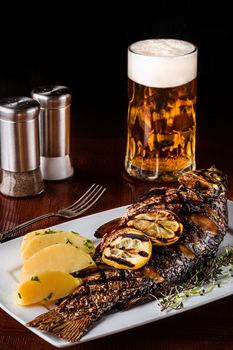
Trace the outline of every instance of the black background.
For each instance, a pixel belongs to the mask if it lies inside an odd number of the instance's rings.
[[[87,2],[67,1],[23,1],[5,2],[1,7],[0,34],[1,38],[0,69],[0,97],[23,95],[28,96],[34,87],[45,84],[59,84],[69,86],[73,93],[72,107],[77,116],[79,123],[100,133],[108,128],[113,133],[120,133],[126,119],[127,105],[127,48],[130,43],[142,39],[171,37],[190,41],[197,45],[199,50],[198,65],[198,118],[219,120],[230,123],[232,118],[231,95],[232,86],[231,81],[233,77],[232,70],[233,17],[231,18],[230,2],[221,1],[215,4],[213,2],[175,1],[135,1]],[[218,121],[214,124],[218,127]]]

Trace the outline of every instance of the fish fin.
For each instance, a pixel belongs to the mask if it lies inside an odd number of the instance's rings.
[[[78,341],[84,333],[86,333],[90,326],[92,322],[93,322],[89,316],[85,316],[75,320],[70,320],[66,321],[59,325],[53,328],[51,332],[57,336],[65,340],[73,342]]]
[[[110,234],[113,230],[117,229],[121,224],[122,222],[122,218],[116,218],[102,225],[95,231],[94,236],[97,238],[102,238],[106,233]]]
[[[63,321],[64,323],[64,317],[60,314],[54,310],[52,310],[38,316],[31,321],[27,323],[27,326],[32,327],[36,327],[42,330],[49,331],[55,326],[61,324]]]
[[[151,188],[151,189],[146,191],[139,195],[138,199],[137,197],[137,202],[140,202],[144,200],[153,196],[160,196],[165,194],[168,189],[167,187],[163,187],[159,188],[155,187],[156,188]]]
[[[54,334],[59,337],[68,341],[75,341],[79,340],[82,335],[87,331],[93,321],[91,320],[89,316],[84,316],[78,319],[74,320],[68,320],[54,310],[48,312],[40,315],[31,321],[27,323],[27,326],[36,327],[41,330],[50,332],[50,333]]]
[[[120,305],[118,308],[118,310],[125,311],[130,309],[136,306],[141,305],[149,300],[150,298],[147,294],[146,296],[138,297],[135,298],[130,300],[130,301],[125,304]]]

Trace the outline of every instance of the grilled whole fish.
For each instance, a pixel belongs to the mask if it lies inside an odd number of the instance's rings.
[[[152,189],[141,196],[137,202],[129,207],[122,218],[104,225],[97,232],[97,236],[104,235],[95,257],[97,264],[97,271],[86,275],[83,279],[84,283],[71,294],[63,299],[60,304],[50,311],[35,318],[28,325],[49,332],[69,341],[76,341],[89,330],[92,324],[98,320],[105,314],[111,310],[124,309],[142,302],[149,301],[153,297],[182,281],[198,266],[215,255],[227,229],[226,175],[214,167],[207,170],[190,171],[178,178],[181,185],[178,189]],[[179,220],[179,239],[173,244],[159,245],[157,239],[153,242],[153,251],[150,259],[144,266],[137,270],[116,269],[102,263],[101,256],[104,249],[113,238],[123,234],[128,227],[141,227],[149,237],[156,238],[154,234],[171,234],[171,227],[175,227],[173,220]],[[169,220],[161,221],[161,215],[164,211],[168,213]],[[147,224],[155,230],[145,230]],[[162,225],[163,230],[156,230],[157,225]]]

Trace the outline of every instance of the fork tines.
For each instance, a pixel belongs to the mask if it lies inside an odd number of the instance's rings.
[[[106,188],[98,184],[96,184],[94,183],[78,200],[68,207],[65,209],[71,210],[79,215],[87,210],[93,205],[97,202],[97,201],[102,195],[105,192]]]

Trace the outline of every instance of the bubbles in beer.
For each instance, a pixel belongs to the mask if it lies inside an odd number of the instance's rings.
[[[196,109],[196,85],[197,63],[197,48],[192,44],[186,41],[170,39],[155,39],[136,42],[128,48],[128,79],[129,96],[128,119],[128,138],[125,162],[126,171],[132,176],[141,179],[164,181],[173,181],[184,172],[195,168]]]
[[[185,171],[194,169],[195,165],[195,149],[196,115],[195,109],[196,101],[196,79],[184,85],[173,88],[156,88],[146,87],[129,80],[129,97],[128,122],[128,138],[125,165],[126,170],[131,176],[143,179],[165,181],[175,181],[179,175]]]

